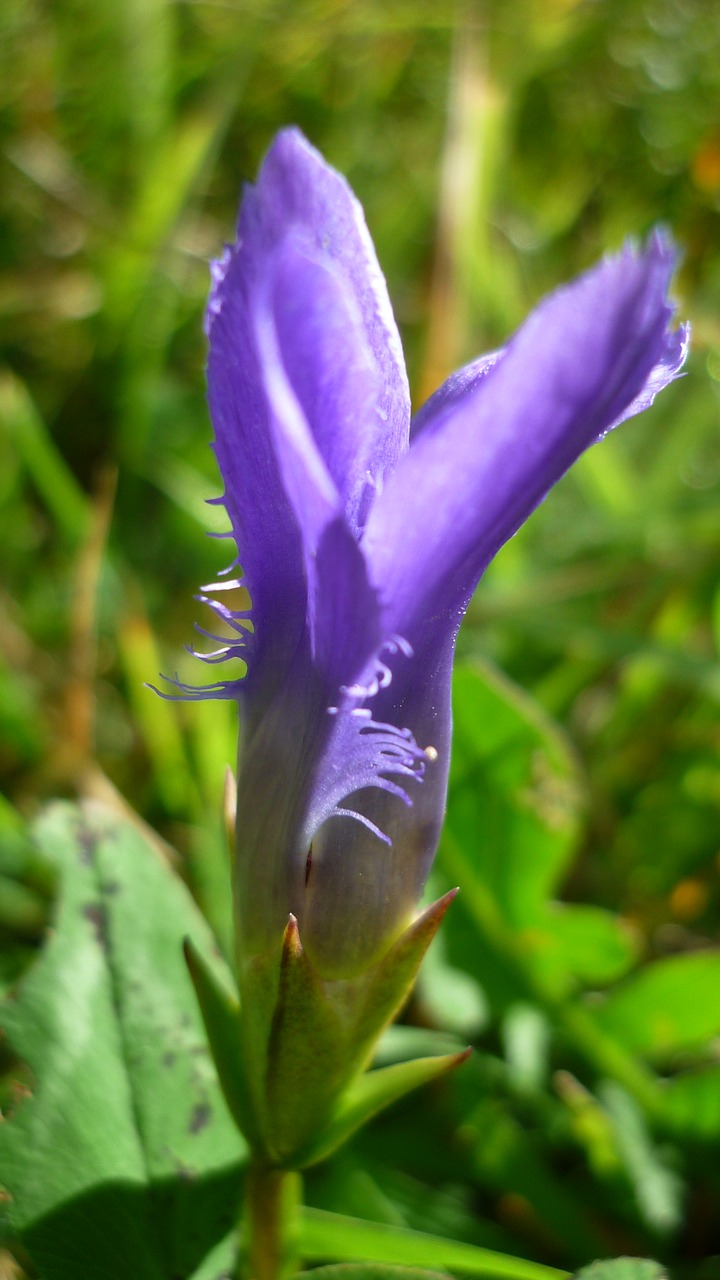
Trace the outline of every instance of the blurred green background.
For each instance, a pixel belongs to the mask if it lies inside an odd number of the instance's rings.
[[[433,888],[458,881],[463,889],[405,1020],[413,1037],[456,1033],[479,1046],[473,1061],[430,1101],[399,1108],[313,1178],[308,1194],[320,1206],[487,1243],[571,1269],[603,1253],[642,1252],[665,1259],[679,1279],[720,1277],[720,680],[720,235],[720,7],[712,0],[520,0],[459,4],[413,0],[7,0],[0,10],[0,564],[0,980],[11,987],[40,943],[52,905],[52,874],[26,841],[23,823],[54,795],[92,795],[135,811],[179,851],[180,867],[225,946],[229,903],[220,805],[225,765],[234,762],[236,723],[228,705],[163,703],[143,685],[162,671],[197,681],[197,664],[183,649],[202,613],[192,594],[222,567],[223,512],[203,501],[219,491],[204,395],[202,318],[210,260],[232,236],[240,185],[252,178],[277,127],[295,122],[350,181],[364,206],[402,331],[416,405],[458,364],[502,342],[538,298],[608,250],[664,222],[684,250],[675,290],[695,335],[688,373],[648,412],[586,455],[487,572],[460,636],[457,729],[448,825]]]

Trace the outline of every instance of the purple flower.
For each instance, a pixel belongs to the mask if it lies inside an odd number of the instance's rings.
[[[675,260],[671,244],[657,232],[642,251],[629,245],[541,303],[503,350],[480,358],[450,378],[412,420],[401,346],[386,289],[358,203],[345,182],[294,128],[278,135],[241,205],[237,241],[215,265],[207,318],[209,398],[224,494],[242,569],[224,585],[247,587],[252,605],[245,614],[208,600],[233,631],[212,660],[241,656],[247,674],[197,692],[238,700],[244,722],[238,782],[236,901],[242,955],[251,956],[277,946],[290,912],[296,916],[304,949],[324,977],[358,974],[384,952],[412,916],[436,850],[444,810],[451,736],[450,687],[454,644],[463,614],[485,567],[582,451],[621,421],[645,408],[679,372],[687,349],[687,329],[671,329],[667,291]]]

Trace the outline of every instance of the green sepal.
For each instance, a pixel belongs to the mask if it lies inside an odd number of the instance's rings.
[[[357,1062],[365,1066],[381,1033],[397,1014],[408,999],[424,956],[458,890],[455,888],[447,892],[424,910],[396,941],[383,959],[365,975],[356,980],[362,993],[362,1003],[355,1020],[353,1043]]]
[[[454,889],[425,910],[392,945],[385,957],[368,972],[349,979],[323,979],[303,948],[297,922],[291,915],[278,953],[254,957],[240,967],[247,1084],[254,1106],[257,1139],[252,1141],[255,1152],[268,1163],[290,1168],[302,1167],[304,1152],[315,1149],[317,1134],[324,1133],[344,1091],[366,1066],[381,1033],[407,999],[423,957],[455,893]],[[367,1110],[368,1116],[385,1103],[380,1102]],[[348,1134],[361,1122],[347,1125]],[[413,1085],[399,1088],[398,1097]]]
[[[224,982],[196,948],[189,937],[183,941],[184,956],[194,988],[220,1083],[230,1113],[240,1131],[252,1147],[257,1147],[260,1140],[249,1099],[249,1094],[242,1049],[242,1021],[239,1001],[228,982]]]
[[[281,1163],[306,1143],[324,1120],[328,1107],[347,1077],[347,1038],[342,1017],[332,998],[332,984],[323,983],[302,947],[296,918],[291,915],[283,937],[278,993],[268,1041],[266,1091],[270,1154]]]
[[[472,1050],[468,1048],[456,1053],[415,1059],[364,1073],[353,1080],[338,1100],[332,1113],[323,1128],[298,1158],[301,1167],[305,1168],[327,1157],[359,1128],[378,1113],[416,1088],[435,1080],[457,1067],[468,1058]]]

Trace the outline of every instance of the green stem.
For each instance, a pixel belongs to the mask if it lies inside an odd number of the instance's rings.
[[[239,1272],[240,1280],[284,1280],[300,1268],[297,1253],[298,1235],[298,1212],[301,1196],[301,1180],[299,1174],[254,1163],[250,1167],[246,1176]]]

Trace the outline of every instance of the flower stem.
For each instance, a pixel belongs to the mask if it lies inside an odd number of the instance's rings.
[[[300,1268],[297,1253],[298,1233],[298,1213],[301,1196],[301,1178],[297,1173],[252,1163],[246,1176],[239,1272],[240,1280],[284,1280]]]

